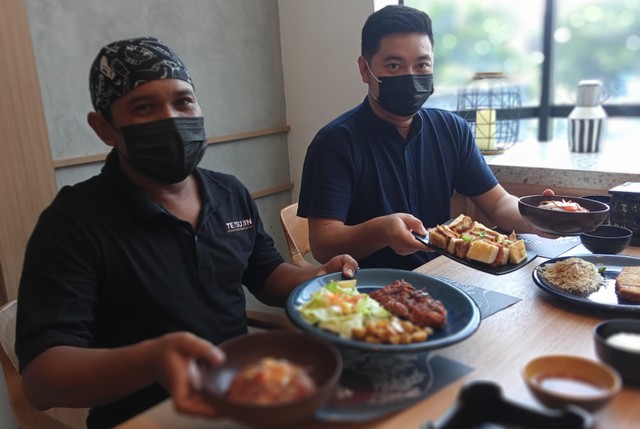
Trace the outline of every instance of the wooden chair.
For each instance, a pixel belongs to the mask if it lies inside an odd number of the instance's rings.
[[[86,427],[85,423],[88,409],[57,408],[45,411],[38,410],[24,395],[18,370],[18,362],[15,352],[15,328],[17,308],[17,301],[13,300],[0,308],[0,360],[6,381],[10,405],[14,415],[21,429],[77,429]],[[293,325],[282,315],[253,310],[247,310],[247,315],[249,322],[249,326],[261,329],[293,329]]]
[[[294,264],[302,267],[314,264],[305,259],[305,256],[311,252],[309,240],[309,234],[308,219],[297,216],[298,203],[294,203],[281,209],[280,214],[280,219],[290,252],[291,257]]]
[[[6,381],[10,406],[21,429],[73,429],[86,427],[85,422],[88,410],[84,408],[73,409],[69,408],[60,408],[44,411],[37,409],[24,395],[18,370],[18,362],[15,353],[15,322],[18,302],[14,300],[0,308],[0,360]]]

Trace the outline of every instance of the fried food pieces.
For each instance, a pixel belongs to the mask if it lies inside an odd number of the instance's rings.
[[[495,267],[509,263],[517,264],[525,260],[527,256],[524,241],[516,239],[515,231],[508,236],[492,229],[474,220],[469,216],[462,214],[447,225],[439,225],[428,230],[430,243],[435,246],[444,250],[451,254],[463,259],[484,263]]]
[[[622,268],[622,270],[615,280],[615,290],[618,297],[635,302],[640,303],[640,266],[627,266]]]

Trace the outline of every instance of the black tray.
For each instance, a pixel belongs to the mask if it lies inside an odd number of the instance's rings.
[[[439,254],[449,258],[470,267],[490,274],[499,275],[506,274],[517,270],[523,267],[538,256],[536,253],[526,250],[527,256],[523,261],[518,264],[507,263],[507,264],[494,267],[490,265],[483,263],[465,259],[454,255],[430,243],[429,238],[429,234],[423,236],[414,232],[414,236],[421,242]]]
[[[500,386],[494,383],[485,381],[474,381],[465,385],[459,395],[457,403],[437,421],[429,421],[423,424],[422,429],[588,429],[593,428],[595,422],[593,417],[585,410],[576,406],[569,406],[561,410],[548,410],[540,411],[509,401],[503,397]]]

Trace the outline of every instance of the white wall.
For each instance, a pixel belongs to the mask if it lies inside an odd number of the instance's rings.
[[[292,127],[288,137],[291,181],[295,184],[292,194],[293,201],[298,201],[301,172],[307,147],[319,129],[338,115],[362,102],[366,94],[366,85],[361,81],[356,60],[360,54],[360,33],[365,20],[374,10],[374,0],[279,0],[279,9],[287,123]]]

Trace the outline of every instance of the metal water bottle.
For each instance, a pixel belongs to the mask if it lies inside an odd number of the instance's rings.
[[[601,149],[602,138],[606,124],[607,115],[601,104],[604,98],[602,85],[600,81],[596,80],[583,80],[578,83],[576,105],[568,117],[568,137],[570,150],[574,152],[597,152]]]

